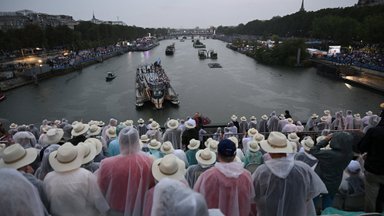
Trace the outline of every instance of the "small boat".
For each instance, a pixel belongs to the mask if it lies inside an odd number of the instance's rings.
[[[206,45],[199,41],[199,39],[196,39],[193,44],[193,47],[196,48],[206,48]]]
[[[117,77],[116,76],[116,75],[111,72],[108,72],[106,78],[106,80],[107,82],[112,80]]]
[[[208,63],[208,66],[211,68],[222,68],[222,66],[218,63]]]
[[[206,49],[199,49],[198,51],[198,55],[199,59],[206,59],[207,57],[207,53]]]
[[[4,100],[6,98],[5,94],[0,91],[0,101]]]
[[[168,55],[173,55],[175,51],[175,45],[173,42],[173,44],[166,47],[165,54]]]
[[[180,42],[184,42],[185,40],[184,39],[180,39]]]
[[[208,57],[211,59],[217,59],[218,57],[217,53],[213,50],[210,50],[208,53]]]

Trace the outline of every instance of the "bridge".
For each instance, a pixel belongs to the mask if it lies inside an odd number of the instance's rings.
[[[189,37],[194,36],[204,36],[206,37],[211,36],[215,34],[215,28],[203,29],[196,28],[194,29],[180,29],[172,30],[169,32],[169,36],[179,37],[181,36],[185,36]]]

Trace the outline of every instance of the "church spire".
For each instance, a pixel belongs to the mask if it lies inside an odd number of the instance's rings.
[[[93,12],[93,18],[91,19],[95,20],[94,10]]]
[[[304,0],[302,0],[301,8],[300,8],[299,12],[305,12],[304,5]]]

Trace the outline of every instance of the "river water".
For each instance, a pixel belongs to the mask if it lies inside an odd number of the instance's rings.
[[[44,119],[52,120],[66,118],[71,121],[80,120],[87,122],[91,120],[102,120],[106,122],[112,117],[121,120],[131,119],[135,121],[140,117],[147,119],[151,117],[162,123],[169,117],[174,118],[184,118],[198,111],[207,116],[215,123],[219,124],[228,122],[232,114],[249,117],[254,114],[259,120],[261,115],[275,111],[279,114],[288,108],[294,118],[300,120],[306,120],[313,112],[322,116],[324,108],[333,111],[350,109],[363,115],[369,110],[378,113],[378,104],[383,101],[383,96],[360,87],[353,86],[317,75],[314,68],[297,69],[265,66],[246,56],[226,48],[224,42],[216,40],[200,40],[207,45],[207,49],[214,49],[218,54],[218,60],[198,60],[197,49],[192,47],[192,41],[167,40],[161,41],[159,46],[147,52],[131,52],[88,67],[76,72],[42,81],[37,85],[29,85],[6,92],[7,99],[0,103],[0,119],[5,119],[9,122],[22,123],[40,123]],[[141,64],[152,63],[159,58],[181,102],[177,108],[167,103],[164,110],[155,110],[152,104],[147,103],[143,109],[136,110],[135,103],[135,73],[137,66]],[[175,42],[176,51],[173,56],[165,56],[165,47]],[[112,82],[106,82],[105,77],[109,70],[118,75]],[[208,68],[209,62],[216,62],[221,64],[224,68]]]

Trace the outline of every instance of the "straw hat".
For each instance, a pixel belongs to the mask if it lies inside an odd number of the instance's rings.
[[[48,130],[45,135],[41,137],[41,142],[40,144],[44,146],[47,145],[51,144],[55,144],[59,143],[62,138],[64,134],[64,133],[63,129],[59,128],[52,128]]]
[[[237,121],[238,116],[237,118],[237,116],[233,114],[231,117],[232,122],[233,121]]]
[[[89,136],[99,135],[101,131],[101,127],[100,127],[96,124],[91,124],[87,133]]]
[[[246,117],[244,116],[243,115],[240,119],[240,121],[247,121]]]
[[[137,122],[140,124],[143,124],[145,121],[141,118],[139,119],[138,120]]]
[[[256,135],[257,133],[258,135],[258,131],[254,128],[250,128],[247,133],[248,135],[248,136],[252,137]]]
[[[133,120],[127,120],[124,122],[122,123],[124,124],[128,127],[131,126],[133,126]]]
[[[33,148],[30,148],[24,149],[20,144],[16,143],[5,148],[2,153],[2,158],[0,161],[0,168],[11,168],[18,169],[30,164],[36,160],[37,156],[37,149]]]
[[[320,121],[325,122],[328,120],[328,116],[322,116],[320,119]]]
[[[149,129],[155,130],[159,128],[159,124],[155,121],[152,121],[152,122],[149,127],[151,128]]]
[[[57,172],[64,172],[73,170],[79,168],[82,164],[84,156],[84,150],[82,147],[78,146],[73,146],[71,143],[67,142],[58,148],[58,150],[53,152],[49,155],[49,161],[53,169]]]
[[[217,153],[218,151],[218,146],[219,142],[215,140],[211,140],[213,141],[209,142],[208,147],[210,150],[211,151]]]
[[[11,129],[15,129],[19,126],[15,123],[12,123],[9,127]]]
[[[310,136],[306,136],[301,142],[301,144],[306,151],[308,151],[314,146],[314,142],[312,138]]]
[[[91,119],[88,123],[89,126],[96,125],[98,125],[98,121],[92,120]]]
[[[179,122],[178,121],[174,119],[170,119],[167,123],[167,127],[171,129],[175,129],[178,128],[179,124]]]
[[[79,144],[78,142],[78,146],[83,148],[84,152],[84,156],[83,159],[82,164],[84,164],[88,163],[94,159],[97,154],[96,153],[96,149],[94,145],[92,143],[88,142],[80,142]]]
[[[358,113],[357,113],[353,115],[355,116],[353,117],[357,118],[361,118],[360,114]]]
[[[281,134],[283,133],[273,131],[273,132],[270,133],[268,139],[260,142],[260,145],[263,150],[269,153],[293,153],[293,150],[291,145],[284,134]]]
[[[320,135],[322,136],[318,136],[316,139],[316,143],[318,143],[324,139],[325,139],[326,136]]]
[[[210,136],[204,143],[205,147],[208,147],[210,141],[211,142],[213,140]]]
[[[166,155],[162,158],[155,160],[152,165],[152,173],[154,177],[157,181],[159,181],[164,178],[169,178],[173,179],[180,180],[184,179],[185,171],[185,163],[176,156],[172,154],[168,154],[170,155]]]
[[[253,141],[254,140],[259,143],[260,142],[265,139],[265,136],[262,134],[259,133],[257,134],[253,137]]]
[[[324,114],[327,115],[331,114],[330,113],[330,110],[324,110]]]
[[[196,160],[197,160],[199,164],[204,165],[211,165],[216,162],[216,154],[213,152],[208,149],[210,148],[205,148],[204,150],[200,150],[195,154]]]
[[[74,121],[70,124],[73,126],[81,122],[77,121]]]
[[[196,121],[192,119],[188,119],[185,123],[185,127],[191,129],[191,128],[195,128],[196,126]]]
[[[288,139],[288,140],[292,142],[296,142],[300,140],[300,136],[299,138],[296,133],[290,133],[290,135],[289,133],[287,137]]]
[[[89,125],[88,124],[84,124],[80,122],[78,123],[74,125],[73,124],[73,128],[71,132],[72,136],[78,136],[83,134],[87,132],[89,128]]]
[[[287,121],[289,124],[293,124],[293,122],[294,122],[292,118],[288,118]]]
[[[155,121],[152,119],[154,118],[149,118],[148,121],[149,122]]]
[[[104,126],[106,124],[102,121],[98,121],[97,125],[100,127]]]
[[[318,118],[318,115],[315,113],[314,112],[311,116],[312,119],[314,119]]]
[[[232,136],[228,138],[230,140],[235,143],[237,149],[238,147],[238,139],[234,136]]]
[[[256,117],[255,116],[251,116],[250,119],[252,121],[256,120]]]
[[[200,145],[200,141],[195,139],[191,139],[189,142],[189,145],[187,146],[189,150],[190,149],[191,150],[198,149]]]
[[[149,144],[148,147],[148,148],[153,149],[159,149],[161,147],[161,143],[155,139],[152,139]]]
[[[89,143],[93,145],[95,147],[96,151],[96,155],[98,155],[102,150],[102,143],[99,139],[93,138],[89,138],[87,139],[83,142],[88,143]]]
[[[173,153],[174,149],[172,143],[168,141],[167,141],[163,143],[160,148],[160,151],[164,153],[165,154],[169,154]]]
[[[263,115],[260,117],[264,120],[268,120],[268,116],[264,114],[265,115]]]
[[[260,150],[260,146],[259,146],[258,142],[257,142],[253,140],[248,143],[249,145],[249,150],[252,152],[256,152]]]
[[[366,115],[370,116],[374,114],[373,113],[372,111],[368,111],[367,113],[366,111]]]
[[[148,143],[150,140],[146,134],[145,134],[140,137],[140,141],[144,143]]]
[[[107,129],[106,134],[108,138],[115,138],[117,136],[116,131],[116,127],[112,126],[111,126]]]
[[[384,102],[380,104],[380,108],[383,109],[384,109]]]

